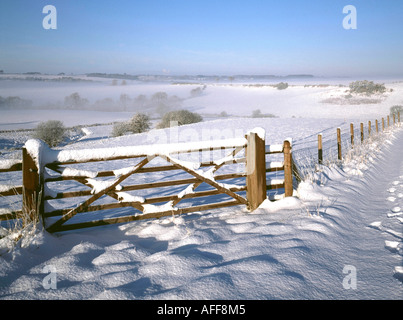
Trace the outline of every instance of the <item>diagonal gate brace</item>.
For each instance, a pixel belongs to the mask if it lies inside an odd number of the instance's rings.
[[[84,202],[72,209],[64,215],[57,221],[48,228],[46,229],[50,232],[55,232],[60,227],[67,221],[73,217],[78,213],[83,212],[89,205],[97,200],[104,195],[111,191],[115,189],[117,185],[139,170],[153,159],[156,157],[154,156],[148,156],[135,166],[127,173],[117,178],[111,185],[106,188],[95,194]]]
[[[204,176],[200,174],[194,170],[187,167],[183,165],[179,162],[174,159],[170,156],[165,154],[166,155],[158,155],[162,158],[176,166],[181,169],[192,175],[198,179],[214,187],[218,190],[230,196],[238,201],[239,201],[239,203],[247,205],[249,203],[246,199],[218,183],[214,180]]]

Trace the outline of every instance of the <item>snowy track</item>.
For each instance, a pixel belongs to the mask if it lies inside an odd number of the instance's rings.
[[[399,299],[403,298],[402,273],[402,248],[403,244],[402,229],[402,208],[403,200],[402,195],[403,181],[402,177],[403,163],[403,131],[400,127],[385,142],[381,152],[376,152],[377,158],[371,160],[364,173],[359,174],[360,178],[348,176],[343,172],[323,188],[326,194],[333,194],[334,202],[326,212],[336,212],[338,216],[337,222],[338,226],[343,225],[347,227],[341,230],[333,247],[340,252],[332,258],[332,263],[344,263],[344,266],[353,266],[356,273],[356,289],[345,290],[339,293],[341,297],[364,299]]]
[[[378,192],[387,198],[385,208],[379,216],[378,220],[373,222],[370,226],[379,231],[384,235],[385,239],[384,245],[391,253],[396,260],[396,265],[394,269],[394,277],[403,282],[403,201],[403,135],[401,131],[397,138],[398,140],[393,144],[393,148],[390,147],[391,151],[390,156],[386,159],[387,163],[384,170],[383,178],[380,183],[374,186],[374,192]]]

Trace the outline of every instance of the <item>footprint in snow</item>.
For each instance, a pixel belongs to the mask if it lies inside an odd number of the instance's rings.
[[[393,202],[397,199],[396,198],[392,196],[391,196],[387,198],[388,201]]]
[[[376,230],[381,230],[382,226],[381,222],[379,221],[377,221],[372,223],[368,226],[371,228],[378,229]]]
[[[399,212],[395,213],[388,213],[387,216],[389,218],[395,217],[399,216],[403,214],[402,212]]]
[[[397,202],[400,204],[401,198],[403,198],[403,193],[398,190],[399,187],[403,187],[402,181],[397,180],[392,182],[391,187],[387,190],[391,195],[386,199],[390,202]],[[403,243],[400,241],[385,241],[385,248],[389,250],[390,252],[398,255],[403,256]],[[394,236],[399,239],[403,239],[403,234],[390,229],[385,228],[379,220],[370,224],[369,227],[373,228],[382,232],[388,233]],[[395,206],[389,210],[392,212],[387,213],[387,217],[396,219],[403,224],[403,209],[399,206]],[[396,266],[394,269],[394,277],[399,280],[403,282],[403,266]],[[403,179],[403,175],[398,178]]]
[[[393,253],[398,253],[399,255],[403,255],[403,244],[399,242],[395,241],[385,241],[385,248],[386,248]]]
[[[403,240],[403,233],[398,232],[391,229],[385,228],[380,221],[377,221],[372,223],[368,226],[371,228],[373,228],[382,232],[388,233],[388,234],[392,235],[397,238]]]
[[[396,206],[391,209],[391,212],[393,213],[389,213],[388,212],[387,217],[392,218],[390,217],[395,217],[403,214],[402,209],[398,206]]]
[[[403,267],[401,266],[396,266],[394,269],[394,277],[403,282]]]

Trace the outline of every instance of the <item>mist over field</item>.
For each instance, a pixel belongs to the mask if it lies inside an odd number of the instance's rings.
[[[206,119],[227,116],[251,116],[254,111],[281,118],[302,117],[326,118],[331,117],[370,117],[387,112],[392,105],[403,104],[402,83],[397,79],[382,79],[374,81],[386,84],[387,91],[382,94],[367,96],[363,95],[355,97],[348,96],[349,84],[356,79],[348,78],[324,78],[305,75],[284,77],[276,76],[232,76],[228,77],[198,76],[140,76],[128,78],[94,77],[84,75],[60,76],[42,75],[5,75],[0,75],[0,110],[1,116],[0,129],[5,130],[34,128],[40,121],[50,119],[63,120],[68,125],[93,124],[126,120],[136,112],[146,113],[153,119],[159,119],[166,113],[173,110],[185,109],[202,114]],[[284,84],[285,88],[279,88],[279,84]],[[92,113],[80,113],[84,111]]]

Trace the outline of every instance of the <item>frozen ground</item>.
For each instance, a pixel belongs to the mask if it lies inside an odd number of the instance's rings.
[[[0,262],[0,299],[389,299],[400,300],[403,296],[403,237],[402,233],[403,203],[403,128],[397,128],[372,140],[353,157],[349,157],[341,166],[324,167],[299,186],[295,196],[275,202],[265,202],[253,213],[247,212],[242,206],[208,211],[161,219],[122,224],[52,235],[39,230],[28,246],[22,246],[19,242],[13,251],[7,253],[7,242],[2,238]],[[112,139],[104,138],[111,126],[90,127],[77,143],[65,146],[65,150],[122,146],[241,137],[246,131],[258,126],[265,128],[267,143],[279,143],[291,136],[297,149],[313,143],[319,132],[335,134],[337,126],[346,129],[351,121],[372,116],[356,110],[333,117],[324,114],[320,117],[255,119],[247,118],[221,119],[178,128],[151,131],[146,134],[130,135]],[[373,106],[374,112],[384,117],[388,109],[386,104]],[[297,112],[308,112],[311,101],[300,99],[301,109],[293,108]],[[55,276],[56,288],[46,289],[50,274]],[[388,97],[390,103],[400,101],[401,92]],[[254,106],[262,99],[257,94]],[[240,96],[244,93],[242,88],[236,92]],[[271,111],[262,107],[262,113]]]

